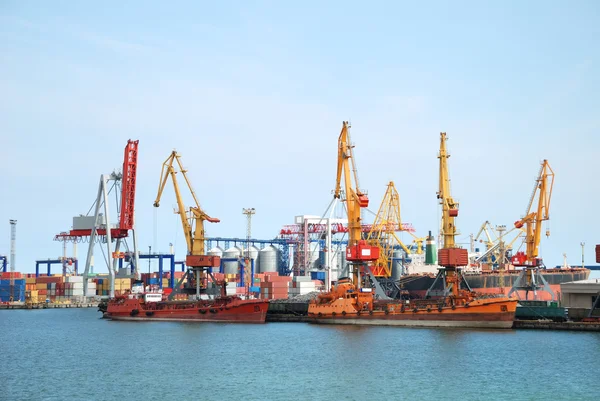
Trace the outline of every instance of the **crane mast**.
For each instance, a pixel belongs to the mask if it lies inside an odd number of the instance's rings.
[[[345,197],[348,221],[348,229],[349,239],[346,251],[346,257],[347,261],[356,264],[364,264],[379,259],[379,247],[368,245],[366,241],[362,239],[361,214],[361,208],[368,208],[369,200],[367,194],[362,191],[358,188],[358,181],[356,168],[353,168],[351,174],[350,167],[351,158],[354,167],[353,145],[350,144],[349,127],[348,122],[344,121],[338,141],[338,151],[336,184],[334,192],[334,198],[341,199],[342,195],[342,174],[344,178],[344,183]],[[354,268],[355,284],[359,286],[359,267]],[[353,187],[352,178],[354,178],[356,189]]]
[[[446,133],[442,132],[440,135],[440,151],[438,157],[440,161],[439,164],[439,191],[436,193],[442,207],[442,226],[443,248],[455,248],[455,237],[457,234],[455,223],[455,219],[458,215],[458,203],[454,201],[450,193],[450,182],[448,172],[447,160],[450,156],[447,151],[446,144]]]

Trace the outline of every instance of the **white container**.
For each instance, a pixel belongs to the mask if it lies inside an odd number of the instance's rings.
[[[158,302],[162,301],[162,294],[148,293],[150,294],[144,294],[144,302],[149,303],[154,302]]]

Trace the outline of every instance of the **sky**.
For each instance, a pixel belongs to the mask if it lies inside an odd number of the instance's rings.
[[[600,106],[600,5],[593,1],[507,1],[501,2],[455,1],[400,2],[396,1],[264,1],[88,2],[0,0],[0,140],[4,169],[1,175],[0,254],[10,254],[10,219],[17,219],[16,271],[33,272],[36,260],[60,257],[63,248],[53,235],[71,229],[72,217],[87,213],[96,196],[100,176],[120,168],[127,139],[139,139],[136,221],[140,248],[167,252],[171,242],[182,260],[186,249],[171,186],[167,187],[159,209],[153,207],[163,162],[175,148],[181,156],[204,211],[222,222],[206,225],[207,236],[245,237],[246,221],[241,209],[253,207],[252,237],[271,239],[297,215],[322,215],[331,201],[336,172],[337,140],[343,121],[349,120],[361,187],[369,192],[371,210],[376,211],[389,181],[393,180],[400,194],[403,221],[413,224],[419,236],[438,231],[440,213],[437,201],[439,132],[447,132],[452,195],[460,202],[458,242],[466,243],[485,221],[510,227],[524,215],[542,159],[547,159],[556,174],[548,224],[552,235],[542,239],[540,253],[548,267],[562,264],[565,252],[571,265],[581,264],[581,241],[585,241],[585,264],[594,263],[594,245],[600,241],[596,208],[598,197]],[[86,248],[80,244],[77,255],[84,260]],[[108,271],[96,260],[96,271]]]

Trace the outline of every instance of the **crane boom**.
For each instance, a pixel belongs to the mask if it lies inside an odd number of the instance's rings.
[[[201,208],[195,193],[187,176],[187,170],[184,169],[180,159],[180,155],[174,150],[163,164],[157,197],[154,203],[154,207],[159,207],[162,194],[169,176],[172,178],[178,208],[177,212],[180,216],[187,246],[188,256],[205,256],[205,246],[204,221],[215,223],[219,222],[219,219],[208,216]],[[182,198],[180,188],[176,176],[177,172],[174,166],[175,161],[183,176],[195,202],[195,206],[189,208],[190,214],[190,218],[187,217],[187,211]],[[202,266],[202,263],[210,263],[206,266],[212,266],[214,261],[203,261],[198,258],[188,258],[188,266]],[[195,226],[192,230],[192,220]]]

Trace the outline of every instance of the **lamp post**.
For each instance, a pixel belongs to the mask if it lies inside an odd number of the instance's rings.
[[[586,267],[585,266],[584,261],[584,250],[585,242],[581,242],[580,244],[582,249],[582,268]]]

